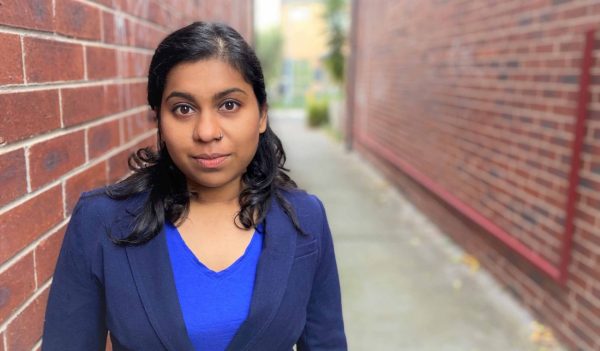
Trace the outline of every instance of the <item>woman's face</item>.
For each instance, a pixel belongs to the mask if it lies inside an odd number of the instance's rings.
[[[202,191],[211,188],[235,189],[241,185],[241,178],[256,152],[260,134],[266,130],[267,123],[266,108],[260,108],[251,85],[246,82],[238,71],[227,63],[217,59],[208,59],[199,61],[178,64],[169,72],[162,98],[160,114],[160,122],[161,134],[170,156],[175,164],[186,176],[190,190]]]

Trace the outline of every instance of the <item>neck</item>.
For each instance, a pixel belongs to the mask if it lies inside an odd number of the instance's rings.
[[[204,187],[199,187],[194,185],[188,184],[188,187],[193,194],[190,199],[190,203],[196,205],[215,205],[238,206],[239,202],[239,195],[243,188],[240,177],[239,181],[232,181],[231,183],[221,187],[216,188]]]

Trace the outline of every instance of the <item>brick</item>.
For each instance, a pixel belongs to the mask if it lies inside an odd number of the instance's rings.
[[[84,76],[83,47],[80,45],[35,38],[25,37],[24,41],[25,51],[25,60],[27,81],[37,83],[55,81],[82,80]]]
[[[132,108],[147,105],[147,83],[136,83],[131,85],[131,93],[129,102],[131,102],[125,106]]]
[[[89,158],[93,159],[107,152],[116,147],[120,144],[119,131],[119,124],[118,119],[114,121],[108,122],[97,126],[91,127],[88,132],[88,142]]]
[[[63,119],[65,126],[72,126],[96,119],[106,114],[105,105],[105,88],[102,86],[94,86],[90,87],[85,87],[65,89],[61,90],[62,96]]]
[[[86,60],[88,76],[89,80],[114,78],[117,75],[116,54],[115,50],[111,49],[96,47],[86,47]]]
[[[2,123],[0,123],[0,138],[9,143],[40,134],[47,131],[51,131],[60,127],[59,103],[58,90],[41,90],[29,92],[0,94],[0,106],[2,106]]]
[[[121,152],[111,157],[107,160],[108,174],[108,182],[113,183],[121,179],[130,172],[128,165],[128,156],[132,153],[133,149],[129,149]]]
[[[150,147],[151,147],[153,151],[156,151],[157,138],[156,135],[151,135],[140,141],[132,150],[136,151],[141,148]]]
[[[106,95],[106,103],[105,107],[108,113],[112,113],[130,109],[146,105],[146,83],[132,83],[130,84],[113,84],[107,86]]]
[[[118,76],[123,78],[142,77],[147,77],[151,56],[149,55],[138,53],[122,51],[117,54],[117,68]]]
[[[106,166],[104,162],[101,162],[77,174],[72,176],[66,180],[65,188],[66,204],[66,216],[70,215],[74,207],[82,192],[90,190],[107,184],[107,177]]]
[[[129,43],[129,29],[128,20],[121,14],[117,13],[113,15],[112,13],[105,12],[101,15],[103,16],[103,21],[104,41],[111,44],[126,45]]]
[[[169,20],[169,12],[162,8],[159,4],[154,2],[150,2],[148,12],[148,19],[152,22],[164,27],[169,27],[171,22]]]
[[[105,91],[105,106],[107,114],[112,114],[116,113],[121,112],[127,109],[125,103],[128,97],[124,96],[123,90],[123,86],[127,86],[129,84],[111,84],[106,86]]]
[[[0,264],[4,262],[64,219],[63,212],[63,201],[61,187],[57,186],[45,191],[22,204],[1,215],[0,216],[0,241],[3,243],[0,246]]]
[[[29,253],[17,261],[0,274],[0,324],[7,320],[18,307],[33,293],[35,289],[34,266],[33,255]]]
[[[1,5],[0,14],[0,23],[5,25],[23,28],[34,29],[46,31],[52,31],[53,27],[53,23],[52,2],[45,0],[22,0],[18,1],[3,1]]]
[[[21,46],[20,37],[16,35],[0,33],[0,51],[2,55],[0,67],[0,85],[5,84],[14,84],[23,83],[22,49]]]
[[[158,45],[161,40],[165,37],[167,33],[159,31],[152,27],[143,23],[130,21],[129,23],[130,29],[130,37],[129,42],[131,46],[149,49],[155,49]]]
[[[64,135],[33,145],[30,149],[29,158],[31,186],[33,190],[45,184],[58,178],[69,171],[81,165],[85,162],[85,156],[84,131],[79,131]]]
[[[43,240],[35,247],[35,266],[38,285],[43,285],[53,274],[55,269],[56,263],[66,229],[66,224],[65,224]]]
[[[9,350],[31,350],[41,338],[43,329],[44,317],[48,298],[49,288],[45,288],[43,292],[32,301],[18,316],[18,317],[9,324],[6,331],[7,345]]]
[[[121,0],[92,0],[95,2],[111,8],[115,8],[115,2],[119,2]]]
[[[151,59],[151,55],[144,54],[138,53],[132,53],[130,56],[130,67],[131,67],[130,71],[133,75],[133,77],[147,77],[148,75],[149,67]]]
[[[2,184],[2,190],[0,193],[0,206],[4,205],[9,202],[25,194],[27,190],[26,178],[27,178],[25,163],[25,154],[23,149],[18,149],[8,153],[0,155],[0,184]]]
[[[56,0],[56,32],[70,36],[84,39],[95,40],[100,40],[101,35],[100,18],[101,13],[99,9],[78,1],[72,0]]]
[[[356,117],[355,125],[363,134],[385,146],[387,150],[432,177],[449,191],[505,229],[513,236],[557,265],[564,226],[564,210],[573,126],[585,29],[600,21],[600,7],[571,1],[563,6],[552,6],[552,2],[531,0],[503,4],[502,8],[482,6],[464,9],[452,2],[419,1],[419,10],[440,20],[428,23],[418,11],[409,14],[410,6],[402,2],[387,2],[378,8],[366,0],[357,0],[366,10],[355,25],[355,67],[349,70],[357,94],[350,106]],[[571,344],[585,345],[585,350],[598,348],[598,331],[589,327],[596,314],[587,313],[588,321],[574,312],[592,310],[584,302],[574,299],[574,292],[591,291],[600,279],[598,275],[600,236],[595,234],[600,223],[599,201],[596,195],[600,182],[590,161],[600,152],[595,139],[595,120],[599,120],[597,88],[600,78],[594,73],[591,87],[592,97],[580,185],[578,189],[578,208],[570,269],[572,277],[566,286],[561,286],[534,267],[509,249],[500,250],[501,244],[490,242],[489,247],[472,238],[490,237],[489,233],[453,223],[458,215],[450,211],[444,216],[436,205],[440,200],[423,193],[415,182],[405,181],[403,173],[389,166],[388,176],[397,181],[402,190],[462,246],[487,257],[490,251],[500,251],[507,264],[498,268],[494,259],[481,264],[492,270],[498,279],[511,287],[529,309],[534,309],[536,318],[545,317],[551,327],[561,330]],[[368,150],[362,138],[356,137],[355,148],[379,161],[379,168],[386,168],[384,155]],[[568,331],[567,319],[587,327],[589,331]],[[531,277],[539,287],[522,286],[526,277]],[[509,270],[513,267],[522,272],[512,278]],[[529,214],[532,204],[544,210]],[[209,12],[221,16],[217,7]],[[393,40],[393,51],[386,44]]]
[[[592,350],[594,342],[594,338],[592,337],[591,333],[586,326],[582,325],[577,321],[569,321],[568,326],[571,331],[574,332],[577,337],[576,342],[581,347],[580,350]]]
[[[149,110],[145,112],[138,113],[124,118],[124,135],[126,140],[130,140],[143,133],[151,130],[156,127],[155,115],[153,111]]]

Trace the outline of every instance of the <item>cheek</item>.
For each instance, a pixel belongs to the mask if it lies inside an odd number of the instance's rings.
[[[246,136],[244,144],[245,145],[244,149],[247,153],[251,159],[254,155],[258,146],[259,140],[259,135],[256,131],[256,133],[253,132],[253,133]]]
[[[182,127],[177,125],[167,120],[163,120],[160,124],[162,140],[166,143],[168,147],[174,148],[178,148],[178,147],[185,138],[185,128],[180,128]]]

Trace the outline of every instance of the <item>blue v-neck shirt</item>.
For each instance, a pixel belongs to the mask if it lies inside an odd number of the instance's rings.
[[[259,225],[245,251],[235,262],[222,271],[216,272],[205,266],[193,253],[185,243],[176,227],[167,222],[165,228],[168,249],[177,292],[187,331],[196,351],[220,351],[225,350],[240,326],[248,315],[254,284],[257,265],[261,251],[263,238],[262,225]]]

